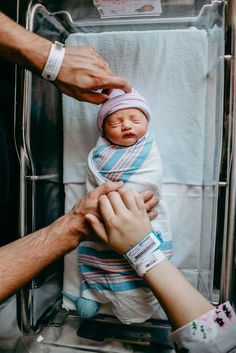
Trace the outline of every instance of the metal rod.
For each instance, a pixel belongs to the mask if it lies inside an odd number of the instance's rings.
[[[59,180],[59,177],[61,177],[57,174],[51,174],[47,175],[39,175],[41,176],[35,175],[29,176],[27,175],[23,178],[28,181],[31,181],[50,180],[48,181],[53,180]]]
[[[226,61],[229,66],[230,95],[229,98],[229,119],[231,123],[231,150],[230,163],[231,167],[229,171],[229,187],[226,196],[226,201],[229,205],[227,214],[224,215],[227,220],[225,225],[224,238],[222,254],[221,282],[220,289],[220,300],[224,302],[224,301],[232,299],[233,279],[235,244],[235,227],[236,195],[236,129],[235,118],[236,120],[235,103],[236,99],[235,84],[236,71],[235,56],[236,39],[235,32],[236,29],[235,18],[236,5],[234,0],[228,2],[226,25],[230,28],[231,26],[231,39],[230,47],[231,53],[227,53],[235,59]]]
[[[219,182],[218,185],[219,187],[226,188],[228,186],[228,182]]]
[[[81,26],[85,27],[96,26],[109,26],[118,25],[151,24],[156,24],[154,23],[162,24],[169,23],[167,24],[180,23],[193,23],[191,24],[197,23],[208,9],[218,5],[225,2],[221,0],[214,0],[211,4],[207,4],[203,5],[199,12],[197,16],[181,17],[167,17],[165,18],[160,16],[132,17],[127,17],[129,16],[123,17],[104,17],[99,19],[83,20],[74,21],[68,11],[59,11],[50,14],[53,16],[64,14],[67,18],[68,23],[73,26]]]

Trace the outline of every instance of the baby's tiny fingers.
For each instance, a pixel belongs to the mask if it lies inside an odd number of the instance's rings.
[[[146,202],[145,203],[145,208],[147,212],[148,212],[154,208],[156,207],[160,200],[158,196],[153,196],[151,199]]]
[[[153,209],[151,209],[151,210],[147,212],[148,216],[150,220],[151,221],[155,219],[157,217],[158,213],[158,212]]]

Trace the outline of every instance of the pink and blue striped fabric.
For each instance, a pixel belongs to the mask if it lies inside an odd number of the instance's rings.
[[[84,290],[91,289],[99,291],[105,291],[119,292],[133,290],[133,289],[146,286],[143,280],[137,276],[136,272],[132,268],[125,258],[107,247],[96,247],[95,243],[85,241],[81,243],[78,249],[79,257],[79,265],[81,277],[81,295]]]
[[[97,170],[104,178],[114,181],[122,180],[123,182],[127,182],[131,176],[135,174],[137,170],[141,167],[143,163],[147,158],[151,150],[153,142],[152,136],[148,133],[141,138],[133,145],[128,147],[118,146],[110,143],[103,138],[104,144],[99,145],[96,149],[94,149],[92,158]]]

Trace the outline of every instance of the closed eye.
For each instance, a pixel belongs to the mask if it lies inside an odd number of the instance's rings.
[[[131,122],[132,121],[134,123],[141,123],[142,121],[142,119],[136,118],[132,118]]]
[[[121,123],[119,122],[109,122],[109,124],[107,124],[111,127],[117,127],[121,125]]]

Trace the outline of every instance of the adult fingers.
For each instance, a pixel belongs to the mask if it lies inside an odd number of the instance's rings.
[[[92,214],[86,214],[85,217],[86,221],[87,220],[94,231],[103,241],[108,242],[108,237],[104,226],[97,217]]]
[[[101,195],[99,199],[99,210],[101,214],[102,218],[106,225],[109,225],[110,220],[114,217],[115,213],[113,207],[113,206],[108,198],[108,195]]]
[[[92,193],[94,198],[99,198],[100,196],[108,194],[109,192],[116,191],[123,186],[123,182],[121,181],[117,181],[119,182],[106,182],[102,184],[95,189],[90,193]]]
[[[98,88],[99,89],[112,89],[110,88],[120,89],[127,93],[131,92],[132,88],[132,87],[127,80],[118,76],[107,76],[109,77],[105,77]]]
[[[128,209],[132,211],[136,211],[137,209],[137,202],[136,200],[138,193],[134,191],[122,188],[119,190],[118,191],[125,205]]]
[[[97,80],[97,82],[93,88],[96,90],[102,89],[103,91],[99,93],[93,90],[89,91],[78,91],[78,93],[75,98],[76,98],[81,101],[84,101],[95,104],[101,104],[105,102],[109,98],[108,94],[105,94],[106,90],[111,91],[111,89],[115,88],[123,90],[125,92],[129,92],[131,91],[131,87],[129,83],[124,79],[119,77],[114,77],[108,74],[108,78],[103,78],[102,80],[100,76],[100,83],[98,82],[99,80]]]
[[[118,192],[111,192],[107,194],[107,198],[108,198],[113,209],[115,214],[120,213],[122,211],[127,211],[127,209],[126,205],[123,201],[122,197],[121,196]]]
[[[90,92],[80,93],[78,94],[76,98],[81,101],[85,101],[89,103],[96,104],[98,105],[103,103],[107,101],[108,97],[109,96],[103,93],[100,93],[92,91],[88,91]]]

